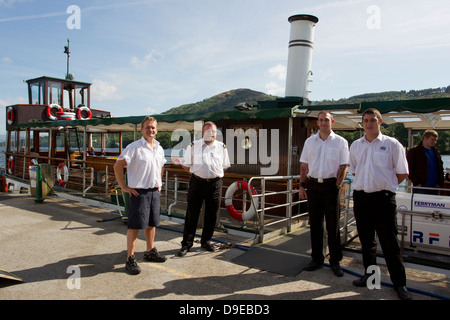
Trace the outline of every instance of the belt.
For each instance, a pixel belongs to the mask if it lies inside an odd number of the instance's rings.
[[[322,178],[317,179],[312,177],[309,177],[309,180],[316,183],[321,183],[336,182],[337,178],[333,178],[321,179]]]
[[[211,182],[215,182],[221,179],[220,177],[210,178],[207,179],[203,178],[200,177],[194,174],[192,174],[192,177],[201,181],[210,183]]]

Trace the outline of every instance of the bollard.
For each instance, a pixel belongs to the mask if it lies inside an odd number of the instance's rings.
[[[44,199],[42,195],[42,177],[41,166],[42,165],[38,164],[36,170],[36,195],[35,202],[38,203],[43,203]]]

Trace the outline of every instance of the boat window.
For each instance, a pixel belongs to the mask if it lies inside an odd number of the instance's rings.
[[[38,149],[39,147],[39,152],[48,152],[49,142],[49,138],[48,140],[49,134],[48,132],[38,132],[39,136],[38,138],[39,144]]]
[[[32,83],[30,84],[31,90],[31,104],[44,104],[44,84],[40,82],[36,82],[38,83]]]
[[[65,149],[65,143],[64,145],[65,136],[64,132],[57,132],[56,135],[56,152],[63,152]]]
[[[30,130],[30,141],[29,139],[30,143],[30,149],[33,148],[34,148],[34,131],[32,130]]]
[[[25,154],[27,151],[27,131],[19,131],[19,152]]]
[[[61,106],[62,106],[62,84],[57,82],[50,82],[52,81],[48,82],[48,94],[49,104],[57,104]]]
[[[108,133],[104,135],[105,137],[105,152],[109,152],[118,153],[119,151],[119,145],[120,137],[119,133]]]
[[[94,133],[92,134],[91,135],[91,146],[94,147],[94,151],[100,152],[102,147],[102,134],[100,133]]]
[[[87,103],[87,87],[82,87],[84,86],[77,85],[75,88],[75,102],[74,106],[76,106],[76,107],[81,104],[88,106]]]
[[[134,142],[134,132],[123,132],[122,135],[122,148],[125,149],[130,143]],[[137,132],[137,135],[136,140],[138,140],[142,137],[142,133],[141,132]]]
[[[10,150],[8,151],[15,153],[17,152],[17,143],[16,136],[17,138],[16,131],[11,131],[10,134]]]
[[[63,93],[63,99],[65,107],[66,108],[72,109],[73,104],[71,100],[71,95],[70,95],[68,90],[64,90]]]
[[[76,151],[83,151],[83,133],[81,132],[72,132],[74,131],[70,132],[70,150],[71,152]]]

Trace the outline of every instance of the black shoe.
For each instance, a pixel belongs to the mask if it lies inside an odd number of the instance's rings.
[[[144,253],[144,260],[150,262],[164,262],[166,261],[166,257],[162,255],[158,252],[156,248],[151,249],[153,250]]]
[[[313,271],[319,269],[323,267],[323,262],[320,263],[314,260],[312,260],[303,270],[309,271]]]
[[[135,256],[133,255],[128,258],[126,263],[125,268],[128,273],[132,275],[136,275],[140,273],[141,272],[141,268],[138,265]]]
[[[367,281],[370,276],[369,274],[366,274],[361,278],[353,281],[353,285],[357,286],[358,287],[366,287],[367,285]]]
[[[186,247],[187,246],[182,246],[182,247],[177,254],[177,256],[182,257],[186,255],[186,253],[190,251],[190,248]]]
[[[402,286],[396,289],[396,290],[400,299],[405,300],[411,300],[412,298],[411,293],[407,290],[406,286]]]
[[[342,277],[344,274],[344,273],[340,266],[339,262],[334,263],[330,264],[330,267],[334,274],[338,277]]]
[[[205,243],[200,246],[207,251],[212,252],[216,251],[215,250],[213,246],[209,243]]]

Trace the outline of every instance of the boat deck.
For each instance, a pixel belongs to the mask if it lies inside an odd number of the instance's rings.
[[[314,272],[299,271],[292,275],[282,274],[239,263],[239,257],[249,252],[252,240],[216,231],[215,236],[216,253],[203,252],[198,242],[184,258],[175,257],[182,239],[182,225],[164,220],[156,235],[156,248],[168,258],[163,264],[147,263],[141,260],[146,247],[142,232],[139,236],[136,253],[142,269],[141,275],[133,276],[126,274],[124,268],[126,256],[126,225],[119,219],[102,222],[97,220],[117,217],[117,212],[108,209],[96,208],[54,196],[48,197],[43,204],[35,203],[34,198],[24,194],[1,194],[0,196],[0,250],[2,257],[0,268],[19,277],[24,281],[11,280],[0,277],[0,300],[86,300],[90,299],[123,300],[141,299],[190,301],[233,300],[399,300],[392,288],[383,285],[380,290],[354,287],[352,283],[363,270],[361,260],[353,254],[346,254],[341,264],[346,272],[343,278],[336,278],[327,266]],[[431,268],[420,270],[414,265],[407,263],[408,287],[413,289],[413,300],[440,300],[450,296],[450,270]],[[274,238],[259,246],[268,249],[269,254],[265,259],[275,259],[279,253],[289,254],[294,264],[308,252],[296,253],[295,248],[307,228],[302,228],[282,237]],[[390,283],[385,266],[380,264],[382,282]],[[74,279],[78,273],[80,278]]]

